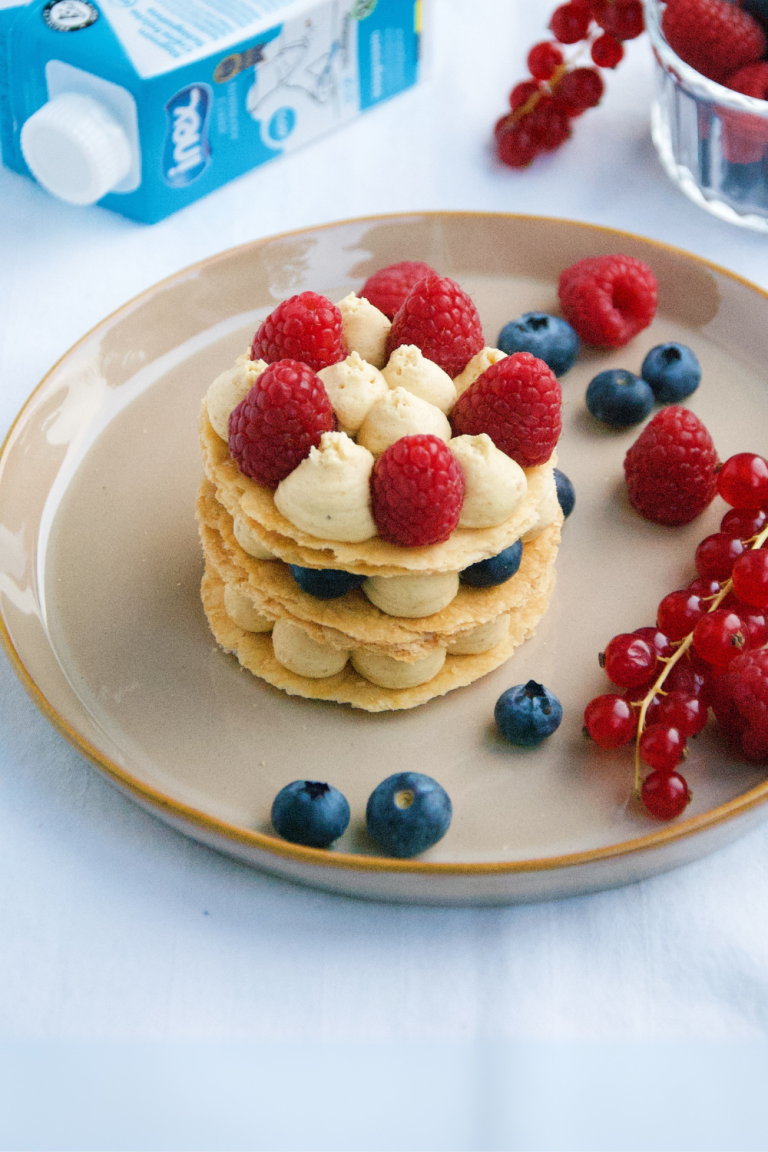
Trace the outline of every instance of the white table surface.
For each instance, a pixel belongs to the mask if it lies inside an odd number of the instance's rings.
[[[768,824],[696,865],[621,890],[540,906],[469,910],[376,906],[304,890],[241,866],[177,835],[117,793],[52,730],[28,699],[4,658],[0,663],[0,1053],[17,1078],[0,1111],[0,1146],[105,1147],[87,1126],[89,1089],[71,1089],[69,1121],[42,1130],[21,1121],[21,1101],[36,1075],[49,1087],[80,1059],[98,1065],[99,1045],[136,1052],[129,1081],[155,1042],[165,1045],[170,1067],[181,1069],[192,1051],[233,1052],[234,1042],[272,1053],[270,1067],[326,1069],[377,1044],[391,1065],[433,1070],[437,1042],[449,1064],[462,1045],[489,1045],[488,1068],[545,1045],[617,1044],[763,1041],[768,1029]],[[432,74],[422,85],[312,146],[254,172],[160,224],[144,227],[98,209],[77,210],[54,201],[31,182],[0,169],[0,427],[4,433],[29,392],[55,360],[101,318],[161,278],[222,249],[272,233],[351,216],[423,209],[517,211],[584,220],[645,234],[708,258],[768,288],[768,238],[718,221],[692,205],[666,180],[648,136],[653,64],[647,38],[632,43],[599,108],[583,116],[567,146],[522,174],[496,166],[488,135],[551,11],[550,0],[437,0],[431,13]],[[602,1147],[597,1136],[488,1135],[483,1093],[460,1076],[458,1054],[451,1066],[462,1089],[443,1080],[445,1100],[470,1092],[465,1128],[455,1128],[455,1147],[562,1146]],[[200,1147],[308,1147],[312,1139],[294,1117],[248,1137],[199,1122]],[[117,1147],[191,1147],[195,1138],[182,1127],[124,1128],[114,1119],[98,1138]],[[385,1128],[377,1137],[358,1129],[359,1147],[447,1147],[437,1130]],[[351,1146],[338,1128],[336,1146],[327,1119],[315,1129],[318,1147]],[[627,1097],[653,1069],[653,1060],[623,1078]],[[731,1145],[708,1128],[712,1147],[748,1147],[747,1135]],[[645,1134],[639,1147],[685,1146]]]

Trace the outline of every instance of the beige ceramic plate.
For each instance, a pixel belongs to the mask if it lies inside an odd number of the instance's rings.
[[[218,256],[159,285],[104,322],[62,359],[27,402],[5,444],[0,464],[0,592],[5,644],[18,672],[44,713],[109,779],[152,812],[197,840],[291,879],[358,896],[419,902],[482,903],[546,899],[627,883],[697,858],[743,833],[767,812],[765,771],[733,761],[714,730],[699,737],[686,769],[695,797],[683,820],[660,826],[627,804],[632,779],[631,752],[600,753],[580,735],[583,705],[606,686],[596,656],[612,635],[652,622],[659,598],[690,579],[695,542],[715,528],[724,509],[720,501],[692,527],[669,531],[643,522],[626,506],[621,482],[623,453],[637,434],[601,431],[583,409],[586,383],[597,370],[615,365],[638,371],[645,352],[657,342],[678,338],[693,346],[704,366],[704,381],[690,403],[711,429],[722,457],[768,444],[768,297],[758,289],[689,255],[628,235],[568,222],[515,216],[440,214],[353,221],[264,241]],[[559,460],[576,485],[578,507],[565,527],[553,604],[536,635],[509,664],[472,686],[404,714],[370,715],[336,705],[290,698],[256,680],[215,648],[197,596],[202,566],[192,510],[200,473],[195,432],[200,399],[209,381],[244,349],[258,320],[282,297],[310,288],[339,299],[384,264],[406,258],[425,260],[474,294],[491,345],[503,323],[529,309],[555,310],[557,274],[580,257],[618,251],[638,256],[652,266],[660,282],[660,313],[651,328],[618,354],[585,353],[563,382],[565,420]],[[417,862],[382,859],[362,829],[366,798],[379,780],[404,767],[425,771],[440,780],[453,798],[455,820],[445,839]],[[349,831],[328,853],[291,846],[270,834],[269,809],[277,789],[298,777],[328,780],[345,792],[353,810]],[[562,699],[566,717],[556,736],[535,751],[512,750],[493,734],[493,705],[504,688],[532,677],[544,682]]]

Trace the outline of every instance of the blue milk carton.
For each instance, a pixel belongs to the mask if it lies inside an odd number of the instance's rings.
[[[76,205],[99,203],[136,220],[155,222],[254,167],[312,139],[415,83],[419,74],[421,0],[0,0],[0,140],[3,162],[15,171],[30,175],[54,195]]]

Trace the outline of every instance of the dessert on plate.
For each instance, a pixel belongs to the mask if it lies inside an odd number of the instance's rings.
[[[486,345],[475,307],[457,283],[409,262],[376,272],[360,292],[336,304],[310,291],[282,302],[261,325],[250,349],[212,383],[201,406],[200,441],[205,473],[196,504],[204,556],[203,605],[216,641],[252,673],[290,694],[350,704],[369,711],[407,709],[473,681],[504,662],[534,630],[549,602],[562,520],[553,471],[560,426],[560,387],[546,364],[526,352],[508,356]]]

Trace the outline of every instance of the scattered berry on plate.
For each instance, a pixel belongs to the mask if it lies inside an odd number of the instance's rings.
[[[519,568],[523,553],[523,543],[519,540],[495,556],[475,563],[462,571],[459,577],[461,583],[476,587],[490,587],[502,584],[515,575]]]
[[[766,50],[766,36],[760,24],[747,12],[726,0],[668,0],[662,16],[662,30],[669,45],[683,60],[709,79],[722,83],[736,71],[762,57]]]
[[[487,434],[500,450],[525,468],[545,463],[550,457],[558,440],[562,427],[560,386],[552,370],[541,360],[524,351],[504,358],[484,371],[459,398],[451,414],[451,421],[455,436]]]
[[[626,454],[624,468],[630,503],[635,510],[646,519],[665,525],[681,525],[689,523],[708,507],[717,492],[718,457],[710,435],[703,423],[688,409],[675,405],[664,408],[653,417]]]
[[[518,320],[511,321],[502,328],[498,340],[498,348],[508,355],[521,351],[528,352],[545,362],[558,377],[568,371],[578,357],[580,344],[577,334],[568,322],[558,317],[539,312],[524,313]]]
[[[366,808],[366,822],[368,833],[384,850],[397,857],[408,858],[422,853],[442,839],[450,826],[452,815],[452,803],[447,793],[437,781],[427,775],[408,771],[392,775],[379,784],[370,795]]]
[[[428,276],[437,276],[436,272],[427,264],[419,261],[402,261],[379,270],[367,279],[359,294],[361,298],[365,298],[391,320],[404,302],[411,289],[422,279]]]
[[[573,484],[567,475],[557,468],[553,469],[556,488],[557,496],[564,518],[568,518],[572,512],[575,505],[575,490]]]
[[[499,698],[495,707],[495,721],[502,736],[511,743],[520,746],[535,746],[555,732],[561,722],[563,714],[562,706],[556,696],[545,687],[532,679],[525,684],[517,685],[505,691]]]
[[[345,359],[347,354],[342,335],[342,317],[338,308],[325,297],[314,292],[308,291],[281,302],[261,324],[254,337],[251,349],[251,359],[261,359],[269,364],[288,358],[306,364],[316,372]]]
[[[649,384],[643,379],[624,369],[609,369],[598,374],[591,380],[586,393],[586,406],[591,415],[610,427],[619,429],[629,427],[640,422],[650,414],[655,403],[654,394]]]
[[[641,376],[650,386],[657,402],[664,404],[675,404],[685,399],[698,388],[701,378],[701,369],[698,359],[690,348],[683,344],[670,342],[653,347],[646,356],[641,367]]]
[[[393,320],[387,343],[387,355],[402,345],[416,345],[426,358],[435,362],[453,379],[461,373],[470,359],[485,347],[480,319],[475,306],[468,294],[454,281],[448,278],[432,275],[419,280],[409,293]]]
[[[559,281],[560,302],[565,317],[581,339],[594,346],[616,348],[622,347],[652,322],[656,312],[658,289],[656,278],[650,268],[638,259],[626,255],[616,254],[581,260],[563,271]]]
[[[327,600],[339,598],[348,592],[361,586],[366,579],[365,575],[358,575],[341,570],[329,569],[316,569],[290,564],[289,568],[294,579],[301,589],[308,594],[318,599]]]
[[[371,478],[372,515],[380,536],[388,542],[408,547],[420,547],[440,543],[448,538],[458,524],[464,495],[464,478],[462,470],[444,441],[435,435],[418,434],[402,437],[390,446],[376,461]]]
[[[343,834],[349,824],[350,810],[347,800],[340,791],[326,783],[303,780],[296,780],[279,791],[273,803],[271,813],[272,824],[279,835],[288,841],[315,848],[326,848]]]
[[[309,365],[285,358],[271,364],[258,377],[246,397],[238,404],[230,415],[228,441],[230,453],[243,473],[259,483],[273,489],[307,457],[312,447],[318,446],[323,432],[335,430],[336,422],[332,407],[323,383]]]

